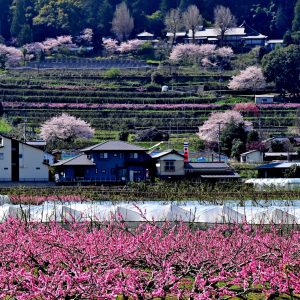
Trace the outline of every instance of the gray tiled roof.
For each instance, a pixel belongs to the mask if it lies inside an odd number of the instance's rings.
[[[207,179],[211,178],[212,179],[217,178],[224,179],[229,178],[227,179],[234,178],[240,178],[241,176],[237,173],[233,172],[235,173],[229,174],[222,174],[210,175],[212,174],[206,175],[201,175],[202,178],[206,178]]]
[[[121,141],[110,141],[102,143],[80,150],[82,151],[80,152],[85,152],[93,150],[94,151],[147,151],[147,149],[139,146],[134,145]]]
[[[87,155],[83,154],[81,154],[77,156],[66,160],[62,160],[52,165],[52,166],[56,167],[61,166],[93,166],[96,164],[91,161],[91,160],[87,158]]]
[[[223,162],[199,162],[197,163],[188,163],[187,167],[185,168],[190,169],[226,169],[230,168],[228,164]]]

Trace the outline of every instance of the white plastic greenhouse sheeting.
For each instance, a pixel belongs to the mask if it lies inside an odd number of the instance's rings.
[[[38,206],[14,205],[6,204],[0,205],[0,222],[6,221],[8,217],[21,218],[25,218],[29,221],[34,222],[52,222],[77,221],[81,222],[88,221],[94,221],[99,222],[115,220],[122,220],[128,222],[137,222],[154,221],[158,222],[167,221],[178,221],[210,224],[221,223],[241,223],[246,221],[250,224],[300,224],[300,206],[285,206],[259,207],[249,206],[245,207],[233,206],[208,206],[190,203],[186,205],[164,204],[154,203],[140,204],[136,205],[123,203],[118,205],[93,203],[72,203],[60,204],[48,202]]]
[[[276,189],[291,190],[300,189],[300,178],[253,178],[245,181],[245,183],[254,185],[255,189],[260,190],[269,189],[271,188]]]

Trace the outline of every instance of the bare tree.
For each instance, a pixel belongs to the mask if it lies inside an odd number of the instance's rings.
[[[222,6],[217,6],[214,11],[214,16],[215,28],[218,30],[221,37],[221,46],[223,46],[225,33],[230,28],[234,26],[236,26],[236,20],[235,16],[233,16],[229,8]]]
[[[196,5],[190,5],[187,9],[183,14],[183,22],[186,29],[187,30],[191,30],[192,32],[192,38],[193,44],[195,41],[195,33],[198,27],[202,25],[203,23],[203,19]]]
[[[167,14],[165,18],[165,24],[167,32],[170,32],[172,35],[172,48],[175,43],[176,38],[176,34],[178,30],[181,26],[181,13],[179,9],[171,9]]]
[[[122,2],[122,3],[116,6],[116,8],[112,22],[112,31],[120,41],[127,40],[129,37],[134,27],[134,21],[127,6],[125,2]]]

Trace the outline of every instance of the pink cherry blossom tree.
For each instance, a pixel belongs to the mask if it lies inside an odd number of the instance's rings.
[[[92,138],[95,131],[91,128],[90,124],[83,120],[64,113],[60,116],[54,117],[42,124],[41,129],[41,136],[44,140],[48,141],[52,141],[59,140],[70,142],[78,138]]]
[[[118,52],[123,53],[130,53],[138,51],[145,42],[137,39],[132,39],[134,40],[129,40],[126,42],[122,42],[118,48]]]
[[[78,38],[80,43],[81,42],[88,44],[91,44],[93,39],[93,34],[94,34],[92,29],[90,28],[85,28],[82,32],[80,36]]]
[[[27,52],[30,56],[30,54],[35,55],[39,54],[37,53],[45,52],[45,48],[43,44],[44,43],[38,42],[33,42],[35,43],[26,44],[23,46],[24,50],[25,48]]]
[[[115,54],[118,50],[118,41],[114,39],[108,38],[103,38],[102,43],[103,41],[103,46],[107,53],[110,54]]]
[[[229,110],[230,111],[212,113],[207,121],[205,121],[203,125],[199,128],[198,136],[203,140],[209,143],[213,143],[218,141],[219,127],[220,125],[221,133],[224,128],[226,128],[226,125],[233,121],[237,124],[241,124],[240,123],[244,124],[244,127],[246,131],[248,131],[252,129],[252,124],[251,122],[247,122],[244,120],[242,115],[237,111]]]
[[[236,76],[234,76],[228,85],[228,88],[232,90],[246,90],[255,91],[262,90],[266,88],[266,80],[264,76],[261,68],[254,66],[252,66],[242,71]]]
[[[200,63],[204,66],[208,67],[215,66],[222,63],[226,60],[229,61],[233,56],[233,50],[229,47],[216,48],[216,45],[206,44],[199,45],[191,44],[177,44],[173,49],[170,54],[169,59],[174,62],[195,63]]]
[[[49,38],[45,40],[42,44],[43,44],[44,50],[50,52],[55,49],[64,46],[69,46],[73,45],[72,41],[72,37],[68,35],[69,36],[59,36],[55,38]]]
[[[4,58],[3,59],[5,62],[6,66],[15,66],[19,65],[23,58],[23,54],[22,51],[14,47],[9,47],[3,44],[0,44],[0,56]]]

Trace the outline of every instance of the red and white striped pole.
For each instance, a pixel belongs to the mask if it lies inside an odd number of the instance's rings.
[[[184,162],[188,162],[189,160],[189,142],[184,142],[184,155],[183,153],[184,157]]]

